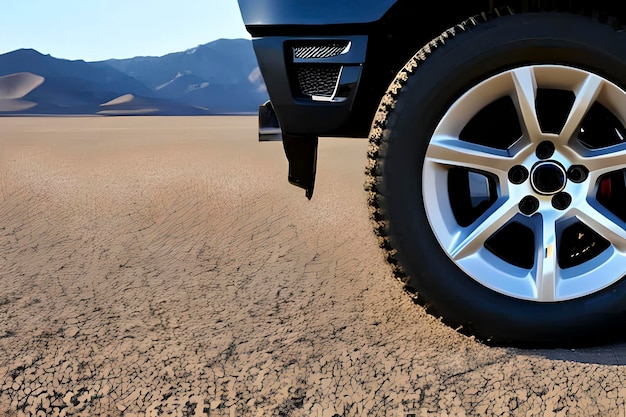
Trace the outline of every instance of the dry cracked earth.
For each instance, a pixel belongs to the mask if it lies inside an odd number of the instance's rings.
[[[327,138],[321,140],[316,193],[311,201],[286,181],[287,164],[279,142],[259,143],[253,116],[189,117],[0,118],[0,416],[286,416],[301,417],[366,416],[626,416],[626,344],[573,349],[534,350],[487,346],[450,328],[423,311],[395,281],[371,230],[363,187],[367,142],[359,139]]]

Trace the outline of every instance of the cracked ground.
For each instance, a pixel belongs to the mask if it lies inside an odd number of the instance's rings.
[[[303,191],[286,183],[287,164],[280,142],[257,142],[257,118],[250,116],[156,117],[0,118],[0,416],[286,416],[301,417],[366,416],[626,416],[626,344],[573,349],[521,349],[487,346],[446,326],[417,305],[393,277],[371,228],[363,185],[367,145],[365,139],[321,138],[316,195],[308,202]]]

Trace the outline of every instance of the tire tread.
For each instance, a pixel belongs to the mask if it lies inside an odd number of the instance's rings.
[[[439,47],[454,37],[460,32],[466,31],[489,19],[486,13],[470,18],[446,30],[422,47],[404,66],[398,73],[381,100],[374,117],[368,138],[369,142],[365,172],[366,177],[364,187],[367,195],[370,217],[374,231],[379,240],[379,247],[385,251],[384,255],[391,268],[395,278],[399,280],[410,295],[417,300],[421,300],[413,288],[408,287],[410,277],[399,262],[396,249],[394,249],[389,236],[385,202],[385,193],[382,175],[389,137],[386,133],[388,127],[393,125],[392,112],[396,105],[398,96],[405,86],[409,78],[426,59]],[[424,300],[420,305],[427,307]]]

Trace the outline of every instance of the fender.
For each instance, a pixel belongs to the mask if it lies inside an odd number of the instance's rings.
[[[254,26],[299,25],[321,25],[367,23],[379,20],[398,0],[327,0],[305,1],[283,0],[239,0],[239,5],[244,24],[254,36]]]

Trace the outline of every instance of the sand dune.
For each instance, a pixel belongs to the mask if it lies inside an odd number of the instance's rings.
[[[449,328],[417,306],[394,279],[371,229],[363,186],[367,143],[358,139],[321,139],[317,186],[313,200],[306,200],[303,191],[286,183],[287,166],[280,142],[258,142],[256,118],[242,116],[152,117],[0,118],[0,412],[0,416],[148,416],[323,417],[490,416],[626,416],[626,346],[618,345],[586,349],[525,350],[488,347]]]
[[[103,107],[127,105],[131,106],[133,105],[137,105],[139,100],[132,94],[126,94],[116,98],[100,105]]]
[[[0,99],[0,112],[17,112],[29,109],[37,105],[37,103],[32,101],[27,100],[13,99]]]
[[[16,112],[29,109],[37,105],[37,102],[21,99],[42,84],[46,78],[27,72],[22,72],[3,76],[0,76],[0,112]]]
[[[172,115],[183,114],[187,115],[202,114],[209,114],[208,110],[203,108],[195,107],[169,100],[155,98],[139,97],[132,94],[125,94],[100,105],[101,110],[96,113],[103,115]]]
[[[156,112],[160,110],[149,100],[144,98],[139,98],[132,94],[125,94],[100,105],[102,109],[98,114],[107,114],[111,115],[120,114],[148,114]]]
[[[19,99],[23,97],[39,86],[45,81],[44,77],[27,72],[23,72],[2,76],[0,76],[0,99]]]

